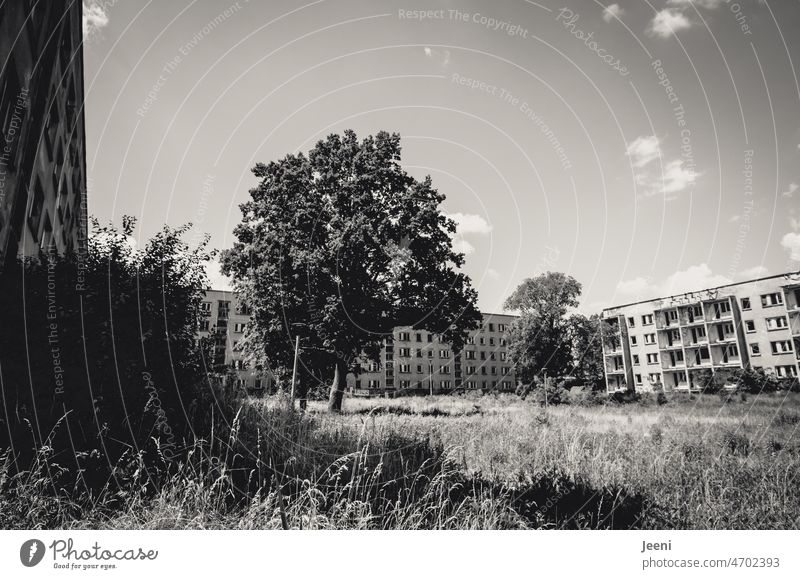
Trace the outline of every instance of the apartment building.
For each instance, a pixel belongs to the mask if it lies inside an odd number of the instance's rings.
[[[84,92],[82,40],[82,2],[73,0],[15,0],[5,3],[0,10],[0,119],[3,130],[3,142],[0,146],[0,269],[20,255],[35,255],[41,249],[62,253],[81,250],[87,238],[85,143],[83,106]]]
[[[397,327],[381,351],[381,363],[364,362],[360,375],[349,374],[347,378],[348,390],[354,394],[378,394],[401,389],[413,389],[438,392],[453,390],[457,388],[507,391],[516,388],[513,366],[508,359],[506,334],[514,316],[498,314],[483,314],[483,323],[480,329],[471,333],[461,354],[454,353],[451,346],[432,333],[407,327]],[[210,337],[214,340],[213,359],[208,362],[209,366],[229,366],[235,371],[235,386],[248,390],[275,389],[276,379],[269,373],[259,373],[245,365],[237,345],[250,318],[250,313],[234,292],[207,290],[201,306],[205,316],[199,321],[198,336],[206,338]]]
[[[451,346],[433,333],[408,327],[396,327],[382,350],[380,363],[365,362],[359,375],[349,374],[347,378],[348,390],[354,394],[378,393],[412,389],[429,392],[444,392],[456,389],[512,391],[516,386],[514,371],[507,352],[507,333],[509,326],[516,318],[510,315],[484,313],[481,328],[469,334],[466,344],[461,352],[454,352]]]
[[[608,308],[601,313],[605,321],[603,347],[607,388],[609,392],[622,389],[649,391],[660,385],[666,391],[691,390],[699,387],[699,377],[707,371],[741,368],[760,368],[781,378],[796,377],[800,374],[800,273],[787,273],[724,286]]]
[[[213,338],[213,358],[206,362],[209,370],[226,366],[231,368],[235,375],[233,385],[240,389],[255,391],[266,389],[271,390],[275,384],[275,378],[270,374],[257,372],[245,364],[242,355],[237,346],[250,319],[250,313],[246,305],[240,302],[235,292],[216,290],[207,290],[200,307],[205,317],[199,321],[198,332],[199,338]]]

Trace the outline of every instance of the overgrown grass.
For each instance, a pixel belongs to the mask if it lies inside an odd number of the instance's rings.
[[[15,474],[8,452],[0,460],[0,517],[9,528],[308,528],[403,529],[646,528],[796,528],[800,522],[800,439],[800,397],[779,394],[722,400],[718,396],[680,397],[661,405],[651,401],[631,405],[555,406],[545,411],[537,404],[510,396],[347,399],[343,415],[327,415],[323,404],[311,402],[305,415],[287,411],[285,402],[277,397],[226,402],[216,413],[209,436],[193,440],[179,461],[169,462],[155,446],[130,452],[116,463],[104,486],[89,488],[79,471],[44,446],[30,469]]]

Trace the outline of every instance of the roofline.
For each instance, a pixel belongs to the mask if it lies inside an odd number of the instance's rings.
[[[606,307],[601,310],[601,314],[607,311],[614,310],[626,307],[672,298],[705,291],[709,291],[731,287],[745,284],[758,282],[794,274],[800,274],[800,270],[797,271],[787,272],[759,278],[732,283],[714,287],[706,288],[659,297],[627,303],[615,306]]]

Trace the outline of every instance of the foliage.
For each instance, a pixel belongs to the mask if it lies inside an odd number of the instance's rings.
[[[395,326],[410,326],[439,333],[459,351],[469,330],[477,328],[481,317],[476,307],[477,294],[467,276],[459,271],[465,257],[452,249],[456,223],[442,213],[440,206],[446,197],[433,188],[430,176],[419,182],[404,171],[400,164],[400,136],[381,132],[359,142],[353,130],[319,141],[309,154],[289,154],[281,160],[255,166],[253,172],[260,181],[241,208],[243,221],[234,230],[237,242],[222,255],[223,272],[233,277],[236,288],[253,313],[240,346],[255,367],[291,367],[295,335],[301,337],[303,366],[307,369],[307,377],[323,380],[333,369],[334,381],[331,388],[331,410],[340,410],[346,371],[357,370],[360,355],[377,362],[383,340]]]
[[[159,438],[165,454],[176,453],[182,437],[190,431],[189,419],[202,377],[204,353],[195,340],[201,300],[207,284],[203,262],[212,256],[205,250],[207,239],[192,249],[182,238],[190,226],[173,229],[165,226],[140,250],[133,246],[134,219],[124,218],[122,232],[112,226],[102,227],[94,219],[85,254],[60,256],[41,254],[38,259],[27,259],[7,268],[0,280],[0,368],[3,386],[0,437],[10,436],[7,442],[22,449],[41,446],[58,420],[63,418],[58,440],[51,442],[59,450],[69,443],[70,455],[87,445],[104,451],[94,462],[101,465],[126,448],[138,448]],[[90,462],[84,465],[90,474],[96,470]]]
[[[594,390],[605,389],[604,361],[602,347],[602,321],[599,315],[595,314],[588,317],[581,314],[574,314],[569,317],[567,325],[567,331],[572,351],[573,366],[571,373],[575,378],[588,385]]]
[[[514,364],[516,376],[524,383],[530,383],[546,368],[551,376],[566,376],[572,368],[572,345],[569,339],[569,322],[567,315],[571,308],[577,307],[581,289],[580,283],[570,276],[559,272],[547,272],[533,278],[525,279],[507,300],[504,305],[506,309],[520,311],[520,317],[510,326],[508,344],[509,358]]]

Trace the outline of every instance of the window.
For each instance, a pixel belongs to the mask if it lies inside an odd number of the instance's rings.
[[[209,302],[202,302],[200,308],[202,312],[210,313],[211,309],[211,303]]]
[[[403,388],[409,388],[410,386],[410,381],[408,380],[400,380],[400,387]]]
[[[505,338],[500,338],[499,341],[499,345],[502,346],[506,346],[507,344],[507,342]]]
[[[450,387],[450,381],[448,380],[444,380],[440,381],[440,387],[443,389],[449,389]]]
[[[771,348],[773,354],[779,354],[790,353],[793,351],[792,344],[791,340],[785,340],[781,341],[775,341],[771,342]]]
[[[227,318],[229,313],[230,301],[218,301],[218,317],[223,318]]]
[[[234,332],[239,333],[240,333],[244,332],[246,324],[244,323],[235,323],[234,326]]]
[[[635,374],[635,380],[637,384],[642,384],[642,375],[640,374]]]
[[[439,350],[439,357],[442,358],[446,359],[450,358],[450,354],[451,354],[450,350]]]
[[[504,376],[509,374],[509,368],[507,367],[502,367],[501,370],[501,374],[504,375]]]
[[[724,301],[722,302],[718,302],[714,303],[714,309],[715,317],[719,317],[730,312],[731,308],[729,301]]]
[[[732,323],[726,323],[724,324],[723,325],[723,329],[724,333],[729,334],[733,334],[734,332],[734,327]]]
[[[670,321],[676,321],[678,318],[678,314],[676,310],[671,310],[667,312],[667,319]]]
[[[474,366],[467,366],[466,368],[466,372],[469,374],[474,374],[476,371],[476,367]]]
[[[496,356],[495,352],[491,352],[490,355],[490,360],[496,360]]]
[[[209,322],[208,320],[204,320],[199,322],[199,331],[209,331]]]
[[[752,333],[756,331],[755,321],[753,320],[745,320],[744,325],[745,323],[745,331],[748,333]]]
[[[759,356],[761,355],[759,343],[751,343],[750,345],[750,349],[751,355],[755,356]]]
[[[495,344],[495,339],[494,337],[490,337],[489,340],[489,344],[490,346],[494,346]]]
[[[400,341],[408,341],[410,340],[410,336],[409,332],[402,331],[404,332],[399,332],[398,339]]]
[[[405,363],[401,363],[400,366],[399,372],[405,374],[410,373],[410,365]]]
[[[645,334],[644,336],[644,340],[645,344],[649,344],[650,345],[655,344],[655,336],[654,332],[649,334]]]
[[[417,333],[416,332],[415,337],[416,342],[422,342],[422,337],[421,333]]]
[[[473,350],[468,350],[464,352],[465,359],[468,360],[475,360],[475,351]]]
[[[645,325],[652,325],[653,323],[653,316],[652,314],[642,315],[642,324]]]
[[[500,352],[500,360],[502,361],[506,361],[507,357],[507,353],[505,352]]]
[[[411,355],[411,349],[407,347],[402,347],[398,349],[398,353],[399,357],[410,357]]]
[[[788,319],[784,316],[780,316],[778,317],[766,318],[766,324],[768,330],[775,330],[784,329],[788,327]]]
[[[467,387],[471,389],[475,389],[477,386],[477,385],[476,381],[467,381],[466,384]]]
[[[751,302],[749,297],[747,298],[741,298],[741,309],[744,310],[750,310],[752,306],[751,307]]]
[[[649,382],[653,384],[656,384],[661,382],[661,378],[660,374],[656,373],[650,373],[648,376]]]
[[[761,301],[762,307],[771,307],[783,304],[783,297],[782,293],[775,293],[765,294],[761,296]]]
[[[420,364],[418,364],[417,367],[417,372],[418,374],[422,374],[423,370],[423,366]]]
[[[474,337],[472,336],[468,336],[466,339],[466,344],[470,345],[474,345]]]
[[[647,363],[652,365],[653,364],[658,364],[658,354],[656,353],[650,353],[652,354],[647,354]]]
[[[371,362],[368,365],[368,372],[374,373],[379,371],[380,369],[379,363]]]
[[[635,336],[630,336],[630,342],[632,346],[637,346],[637,337]]]
[[[797,377],[797,371],[795,365],[785,365],[783,366],[776,366],[776,373],[778,377]]]
[[[506,330],[506,325],[504,324],[498,324],[498,332],[505,332]]]
[[[380,382],[381,381],[372,379],[368,381],[368,387],[371,388],[379,388],[380,386]]]
[[[447,365],[442,365],[444,366],[440,366],[439,372],[442,374],[450,374],[450,367]]]
[[[486,353],[485,351],[481,351],[480,354],[480,360],[486,360]]]
[[[428,343],[432,343],[433,341],[433,335],[428,333],[427,338]]]
[[[635,327],[635,318],[633,317],[629,317],[627,318],[628,326],[632,328]]]
[[[634,365],[638,365],[640,364],[639,355],[633,355],[633,363]]]
[[[494,332],[494,325],[493,323],[489,323],[488,326],[489,332]]]
[[[480,337],[479,340],[479,344],[481,345],[485,345],[485,339],[484,337]]]

